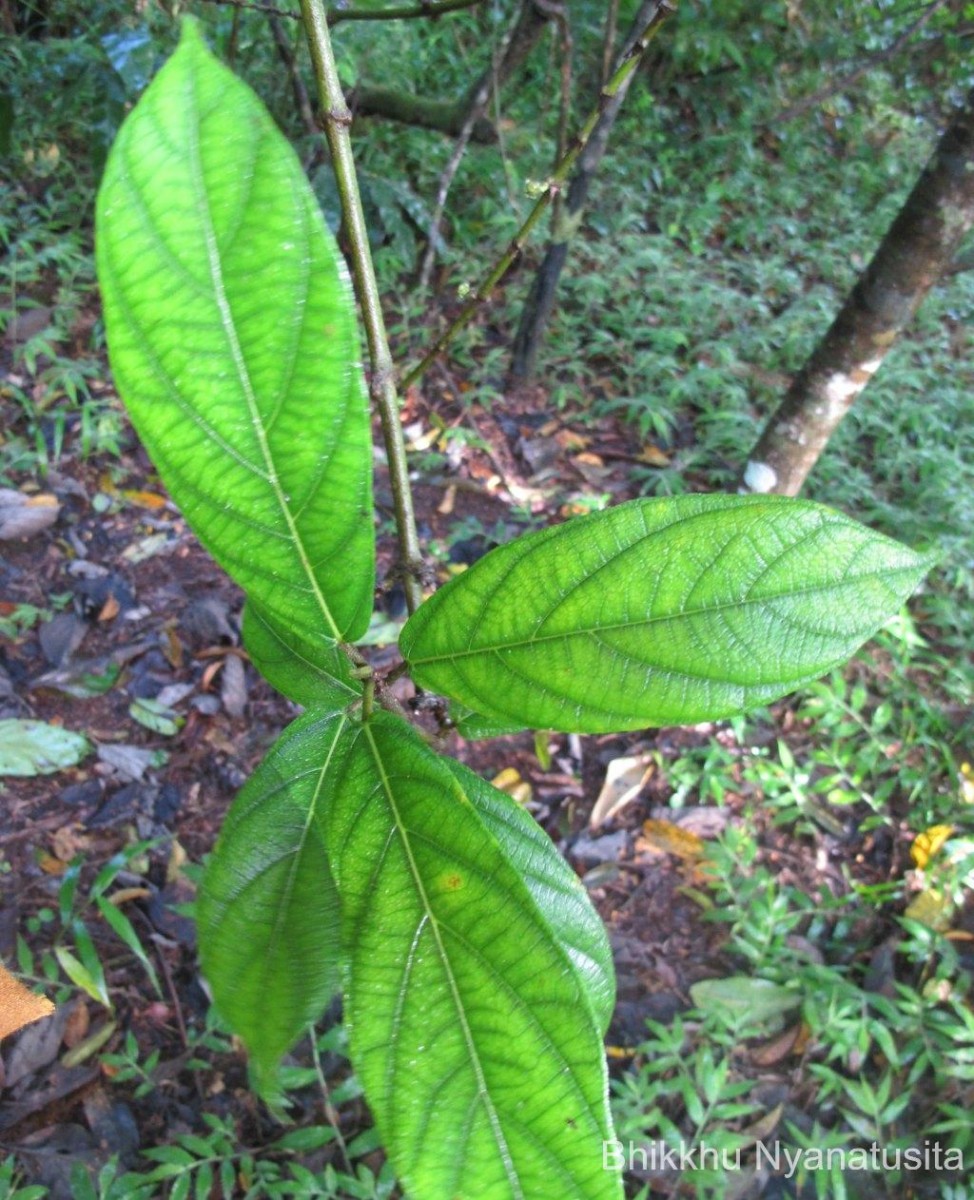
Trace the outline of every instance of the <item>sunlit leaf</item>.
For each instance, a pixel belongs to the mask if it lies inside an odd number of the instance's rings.
[[[615,982],[611,951],[604,925],[592,905],[585,888],[546,834],[513,798],[452,759],[444,759],[490,833],[499,844],[508,862],[517,868],[537,907],[574,966],[587,994],[602,1034],[607,1030],[615,1002]]]
[[[355,736],[329,810],[328,843],[341,901],[347,962],[346,1007],[352,1059],[392,1161],[408,1192],[427,1200],[511,1200],[552,1195],[553,1179],[565,1200],[622,1196],[619,1178],[602,1165],[602,1140],[611,1137],[600,1033],[577,960],[562,948],[516,864],[509,862],[497,838],[525,834],[503,799],[474,800],[465,790],[487,788],[441,761],[406,724],[380,712]],[[534,873],[536,888],[571,893],[542,866]],[[523,851],[527,862],[539,853],[530,841]]]
[[[337,900],[323,838],[324,809],[342,760],[346,720],[342,715],[309,713],[288,727],[232,804],[204,876],[197,911],[202,966],[219,1010],[247,1044],[259,1083],[267,1083],[281,1057],[321,1013],[336,990],[339,935]]]
[[[186,20],[179,48],[126,119],[112,150],[98,198],[96,226],[97,259],[111,362],[119,392],[169,491],[211,553],[272,617],[317,635],[353,639],[366,628],[371,610],[374,564],[371,500],[371,446],[352,295],[336,244],[326,230],[297,157],[253,93],[210,55],[194,22]]]
[[[306,707],[314,706],[336,708],[346,705],[361,694],[361,686],[352,678],[350,661],[333,640],[322,636],[315,639],[280,624],[263,613],[252,601],[248,600],[243,615],[243,642],[254,665],[271,684],[290,699]]]
[[[931,561],[821,505],[777,496],[684,496],[670,499],[636,501],[525,536],[492,551],[425,602],[404,628],[399,644],[418,684],[465,703],[486,717],[555,730],[599,732],[717,719],[771,701],[844,661],[903,603],[931,566]]]

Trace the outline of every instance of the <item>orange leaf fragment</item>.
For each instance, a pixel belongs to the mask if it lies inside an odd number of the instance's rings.
[[[699,836],[673,823],[661,820],[646,820],[643,825],[643,836],[637,840],[637,850],[673,855],[686,862],[695,863],[701,858],[704,852],[704,842]]]
[[[114,619],[118,614],[120,610],[120,605],[118,600],[114,594],[109,594],[99,613],[97,618],[99,622],[105,622]]]
[[[31,1023],[51,1014],[54,1010],[54,1004],[45,997],[35,994],[11,974],[0,963],[0,1039]]]
[[[658,467],[667,467],[670,463],[670,458],[668,454],[652,443],[647,443],[638,456],[639,460],[651,466]]]
[[[165,498],[159,495],[147,491],[137,490],[125,490],[122,494],[128,501],[139,506],[153,510],[158,510],[164,508],[166,504]]]

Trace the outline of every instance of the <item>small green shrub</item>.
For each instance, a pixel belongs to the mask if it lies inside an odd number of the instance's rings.
[[[250,656],[272,683],[307,710],[280,738],[232,807],[203,881],[198,910],[202,959],[219,1010],[247,1042],[258,1085],[272,1102],[281,1100],[277,1061],[342,988],[353,1063],[395,1169],[408,1191],[422,1197],[618,1197],[619,1172],[604,1169],[602,1148],[612,1135],[602,1045],[615,989],[607,938],[576,877],[515,801],[430,747],[353,645],[369,628],[374,582],[371,446],[352,300],[343,267],[296,158],[254,96],[209,55],[194,24],[186,24],[180,48],[128,118],[111,153],[97,204],[98,264],[113,371],[140,436],[199,538],[247,592],[244,637]],[[620,505],[502,545],[419,606],[398,642],[413,679],[495,722],[574,732],[598,732],[719,718],[770,701],[843,661],[895,611],[923,577],[930,561],[822,506],[775,497],[692,496]],[[159,1149],[160,1170],[202,1172],[202,1146]]]

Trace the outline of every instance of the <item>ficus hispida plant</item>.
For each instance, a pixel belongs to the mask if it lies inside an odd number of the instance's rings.
[[[218,1009],[246,1043],[258,1085],[272,1095],[276,1063],[341,989],[353,1061],[391,1160],[408,1194],[423,1200],[604,1200],[622,1195],[618,1173],[603,1167],[603,1142],[612,1136],[602,1042],[613,1007],[614,981],[607,937],[578,880],[518,803],[433,747],[400,713],[390,711],[354,644],[369,624],[375,588],[372,450],[353,293],[297,158],[256,97],[210,55],[195,24],[186,24],[180,46],[125,122],[108,161],[97,207],[97,257],[112,368],[137,431],[198,538],[245,591],[244,641],[253,663],[306,712],[287,728],[235,800],[206,871],[198,906],[201,961]],[[930,565],[927,559],[827,508],[784,498],[712,495],[636,501],[519,538],[497,549],[424,601],[403,628],[399,648],[416,684],[466,707],[470,723],[589,733],[716,719],[768,702],[841,663],[899,607]]]

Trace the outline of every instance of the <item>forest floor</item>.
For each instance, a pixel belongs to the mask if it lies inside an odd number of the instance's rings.
[[[91,749],[78,764],[54,773],[6,780],[0,846],[4,873],[0,912],[0,960],[15,964],[59,1001],[56,1013],[6,1042],[0,1066],[0,1140],[30,1182],[45,1185],[53,1198],[76,1195],[78,1163],[93,1171],[114,1156],[132,1171],[142,1150],[213,1132],[202,1114],[214,1115],[256,1159],[274,1154],[283,1129],[248,1092],[244,1054],[212,1025],[189,918],[197,874],[234,794],[297,709],[256,676],[239,642],[242,595],[195,541],[127,426],[118,456],[81,458],[69,427],[65,453],[48,477],[12,480],[25,496],[52,493],[60,507],[48,527],[5,543],[0,563],[0,610],[8,636],[0,641],[0,718],[33,718],[85,734]],[[667,1023],[690,1006],[693,984],[734,974],[725,928],[709,912],[706,845],[759,799],[733,759],[740,748],[731,725],[707,726],[602,737],[513,735],[473,744],[451,735],[447,749],[524,802],[582,877],[610,931],[619,979],[619,1002],[608,1040],[615,1071],[630,1066],[650,1018]],[[629,499],[632,438],[612,420],[568,413],[553,420],[541,394],[526,393],[495,416],[463,401],[463,385],[444,370],[406,401],[405,424],[419,464],[416,499],[420,529],[442,579],[521,529],[586,510],[596,496]],[[872,887],[901,876],[910,863],[907,818],[862,833],[854,806],[837,822],[799,839],[758,818],[758,860],[810,895],[846,895],[853,881]],[[312,1172],[342,1161],[370,1121],[359,1098],[334,1106],[327,1089],[306,1086],[291,1093],[296,1128],[336,1123],[343,1138],[296,1156]],[[671,765],[705,745],[722,745],[728,765],[720,807],[690,798],[673,809]],[[403,607],[399,589],[380,587],[369,653],[377,663],[391,663]],[[778,1035],[755,1046],[767,1085],[788,1103],[796,1031],[787,1045]],[[809,729],[786,700],[747,734],[770,743],[784,738],[799,758]],[[857,952],[883,965],[891,918],[871,909],[856,932]],[[138,945],[127,944],[105,919],[103,893],[128,919]],[[380,580],[391,571],[395,550],[385,521],[380,523]],[[338,1055],[325,1064],[328,1086],[341,1092],[348,1066]],[[391,503],[380,462],[376,483],[381,522]],[[365,1146],[360,1162],[378,1172],[382,1151]],[[310,1067],[310,1042],[295,1049],[292,1064]]]

